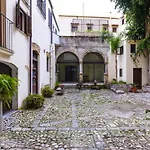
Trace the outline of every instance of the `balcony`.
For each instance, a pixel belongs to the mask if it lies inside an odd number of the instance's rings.
[[[91,32],[93,31],[89,32],[81,32],[77,31],[79,32],[74,32],[73,35],[76,36],[85,36],[98,37],[100,36],[100,31],[97,31],[93,32],[95,31]]]
[[[13,36],[12,35],[13,26],[13,22],[6,17],[6,16],[1,13],[0,14],[0,53],[2,53],[7,55],[11,55],[15,52],[12,50],[12,43],[13,45],[12,40]]]

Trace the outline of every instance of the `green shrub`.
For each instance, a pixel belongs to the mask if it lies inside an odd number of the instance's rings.
[[[114,79],[109,83],[112,84],[126,84],[126,82],[120,80],[119,82]]]
[[[126,84],[126,82],[121,80],[120,79],[119,84]]]
[[[24,101],[23,102],[23,109],[37,109],[43,106],[45,98],[41,95],[37,94],[33,94],[31,95],[32,94],[28,95]]]
[[[56,90],[59,86],[60,88],[60,82],[58,81],[56,81],[55,86],[54,90],[55,89]]]
[[[6,106],[10,107],[10,104],[12,100],[12,98],[17,91],[18,86],[19,84],[19,80],[16,78],[11,77],[11,76],[3,74],[0,74],[0,99],[3,103],[5,107]]]
[[[54,95],[54,90],[52,89],[47,85],[48,86],[44,86],[41,90],[42,95],[46,98],[52,97],[53,93]]]
[[[97,85],[99,86],[99,89],[106,89],[107,88],[105,84],[101,85]]]

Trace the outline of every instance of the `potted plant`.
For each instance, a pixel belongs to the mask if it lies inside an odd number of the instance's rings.
[[[132,84],[131,91],[132,92],[136,93],[138,88],[136,87],[139,85],[135,84]]]
[[[18,83],[19,85],[19,80],[16,78],[10,77],[9,75],[1,74],[0,75],[0,133],[1,133],[3,129],[2,125],[3,117],[2,119],[3,112],[2,114],[3,110],[2,111],[3,107],[2,104],[3,106],[3,102],[4,103],[10,107],[10,103],[12,100],[12,98],[17,91]]]

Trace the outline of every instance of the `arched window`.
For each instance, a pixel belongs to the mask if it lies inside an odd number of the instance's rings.
[[[94,82],[92,81],[97,80],[97,82],[104,82],[104,59],[102,55],[98,53],[94,53],[93,52],[89,53],[86,55],[85,56],[83,59],[83,81],[86,82]]]
[[[70,52],[66,52],[62,54],[58,57],[57,61],[57,65],[58,81],[61,82],[70,82],[70,83],[74,82],[78,82],[78,78],[79,66],[79,61],[76,55]]]

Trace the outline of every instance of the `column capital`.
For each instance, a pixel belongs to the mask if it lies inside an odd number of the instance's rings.
[[[81,60],[78,62],[81,64],[84,62]]]

